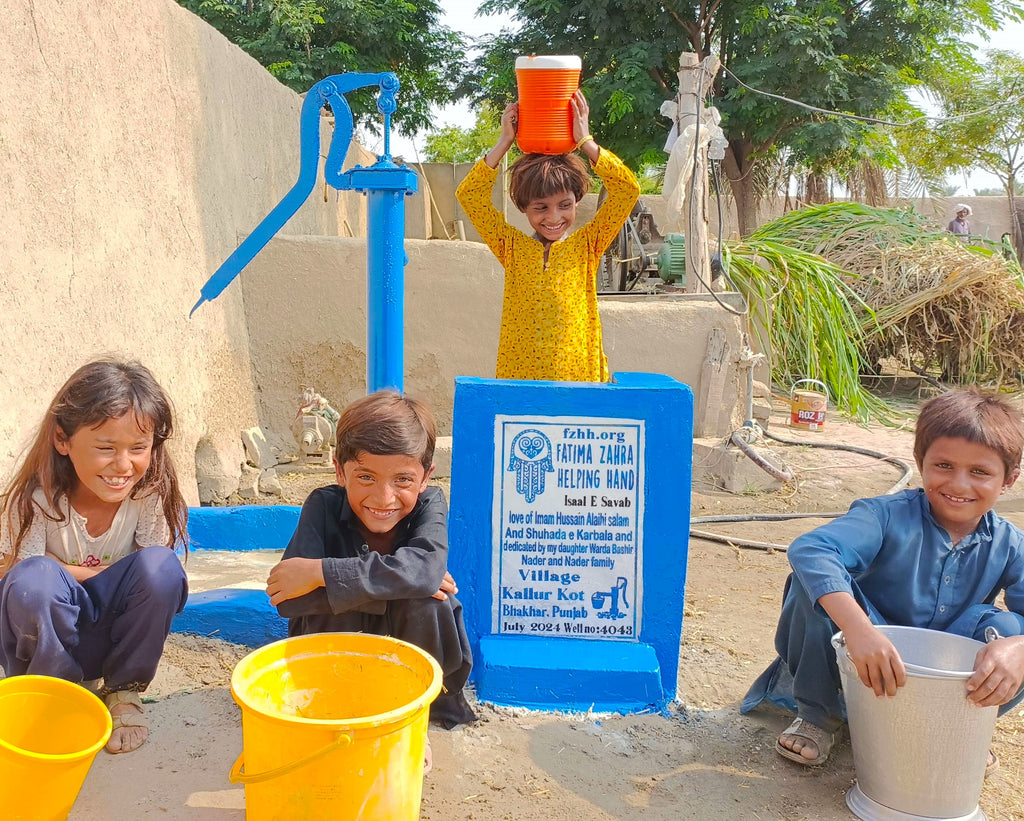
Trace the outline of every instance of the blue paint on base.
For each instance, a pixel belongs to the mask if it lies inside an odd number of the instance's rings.
[[[287,622],[280,617],[263,590],[228,589],[223,588],[191,595],[183,612],[177,615],[172,622],[172,632],[194,634],[218,639],[245,646],[256,647],[287,637]]]
[[[480,700],[550,709],[594,709],[631,713],[665,708],[676,696],[689,532],[692,455],[693,395],[689,387],[663,374],[617,373],[609,384],[499,380],[457,377],[454,407],[449,566],[459,585],[474,662],[473,678]],[[637,642],[499,635],[492,632],[493,570],[495,538],[492,517],[495,489],[495,416],[516,416],[642,419],[645,426],[645,462],[643,540],[643,619]]]
[[[548,639],[536,637],[490,636],[480,638],[476,677],[479,695],[491,703],[547,709],[554,705],[566,710],[611,712],[644,712],[662,710],[664,700],[659,665],[654,649],[648,644],[574,639]]]
[[[301,508],[297,506],[278,505],[262,506],[243,506],[228,507],[194,507],[189,509],[188,529],[190,541],[189,550],[223,550],[240,551],[263,550],[283,550],[294,533]]]
[[[255,647],[286,637],[287,621],[280,617],[263,590],[222,588],[190,595],[185,608],[172,622],[171,632],[190,633]],[[266,506],[247,506],[190,508],[188,526],[191,550],[251,551],[258,550],[284,550],[295,530],[301,508],[297,506],[274,505]]]

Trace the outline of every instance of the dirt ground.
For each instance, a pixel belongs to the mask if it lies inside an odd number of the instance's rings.
[[[435,769],[425,780],[421,818],[427,821],[530,819],[557,821],[720,819],[784,819],[788,821],[838,821],[854,818],[845,808],[844,795],[855,779],[848,738],[838,745],[827,765],[812,771],[783,760],[774,751],[774,739],[791,717],[770,706],[740,717],[737,704],[754,678],[773,657],[772,639],[788,565],[784,555],[692,538],[689,544],[684,617],[677,702],[666,715],[635,716],[540,713],[478,705],[480,722],[451,731],[430,727]],[[230,697],[228,682],[233,665],[248,650],[212,640],[172,634],[157,679],[147,693],[153,725],[150,742],[131,755],[99,754],[70,817],[73,821],[105,821],[112,818],[244,819],[244,790],[227,782],[229,769],[241,750],[240,712]],[[777,451],[798,474],[798,483],[772,494],[732,495],[699,484],[693,487],[692,516],[752,512],[845,510],[853,499],[885,492],[900,477],[897,469],[864,456],[804,447],[777,446]],[[1024,709],[1000,720],[993,746],[1002,766],[986,783],[980,804],[993,821],[1016,821],[1024,817]],[[830,418],[823,433],[796,433],[781,426],[784,408],[778,407],[771,429],[787,437],[858,445],[911,460],[911,432],[863,426]],[[700,526],[737,537],[785,544],[823,520],[801,519],[784,522]],[[1018,525],[1024,525],[1024,481],[1003,498],[996,510]],[[323,479],[299,474],[285,477],[286,501],[297,502]]]

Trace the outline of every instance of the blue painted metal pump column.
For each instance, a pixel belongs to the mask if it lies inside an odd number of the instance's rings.
[[[335,118],[335,128],[324,167],[325,182],[338,190],[356,190],[368,195],[367,273],[368,277],[367,392],[388,388],[403,391],[404,305],[404,197],[417,191],[417,177],[412,169],[394,164],[390,155],[390,119],[397,107],[398,77],[391,72],[370,74],[355,72],[328,77],[313,86],[304,99],[300,117],[300,172],[294,186],[206,282],[190,316],[205,302],[214,300],[231,283],[308,198],[315,184],[320,154],[320,111],[329,104]],[[357,166],[347,171],[341,171],[354,132],[353,114],[343,94],[372,85],[380,86],[377,107],[384,118],[384,152],[372,167]]]
[[[356,167],[347,173],[352,188],[366,193],[368,198],[367,295],[367,392],[388,388],[401,392],[403,388],[404,318],[404,267],[407,261],[403,244],[405,225],[404,196],[416,191],[416,174],[406,166],[395,166],[386,155],[370,168]]]

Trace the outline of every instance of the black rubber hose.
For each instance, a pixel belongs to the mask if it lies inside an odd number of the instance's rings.
[[[786,552],[786,546],[773,543],[748,540],[695,529],[691,525],[715,522],[780,521],[803,518],[815,518],[830,519],[844,515],[846,511],[835,512],[727,515],[691,518],[690,536],[707,540],[728,544],[747,549],[758,549],[766,551]],[[847,451],[873,457],[899,467],[903,473],[900,478],[884,495],[890,495],[900,491],[908,484],[912,474],[912,467],[899,458],[860,447],[823,442],[809,442],[782,438],[765,431],[765,436],[783,444]],[[792,479],[792,473],[787,479],[780,475],[780,471],[754,452],[752,447],[741,438],[737,430],[731,437],[732,442],[742,449],[744,453],[770,474],[785,481]]]
[[[890,495],[900,491],[908,484],[912,474],[912,467],[902,460],[896,457],[856,446],[823,442],[821,443],[786,439],[765,431],[764,436],[784,444],[847,451],[876,458],[889,463],[901,469],[902,474],[899,480],[883,495]]]
[[[793,473],[786,468],[779,468],[769,462],[756,451],[751,444],[744,440],[742,433],[744,429],[740,429],[733,432],[730,438],[730,442],[739,448],[757,465],[772,476],[777,479],[784,482],[792,481],[794,477]]]
[[[761,521],[782,521],[803,518],[834,518],[844,515],[846,511],[840,512],[800,513],[758,514],[735,514],[698,517],[691,519],[691,523],[701,524],[706,523]]]

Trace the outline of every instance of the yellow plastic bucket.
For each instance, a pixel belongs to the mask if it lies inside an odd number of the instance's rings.
[[[286,639],[253,651],[234,667],[231,684],[232,694],[242,711],[243,751],[231,770],[230,781],[245,784],[246,821],[312,819],[350,821],[414,821],[419,817],[429,706],[441,688],[441,671],[433,657],[411,644],[388,637],[349,633],[322,633]]]
[[[80,790],[96,754],[107,742],[112,731],[111,716],[101,700],[77,684],[47,676],[23,675],[0,680],[0,810],[4,819],[22,819],[34,821],[58,821],[66,819]]]

